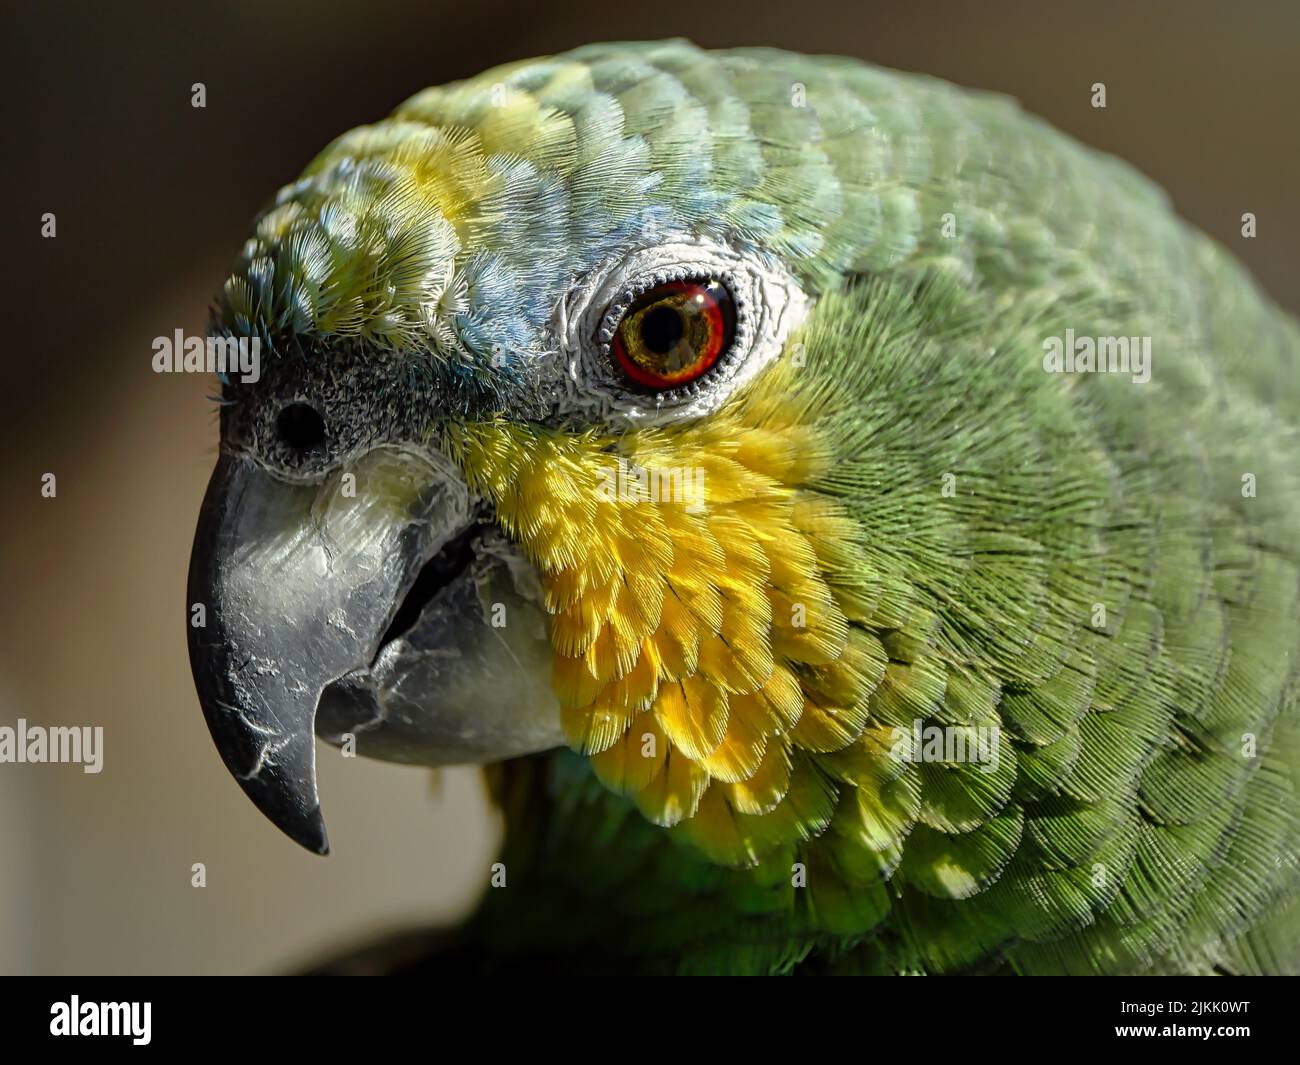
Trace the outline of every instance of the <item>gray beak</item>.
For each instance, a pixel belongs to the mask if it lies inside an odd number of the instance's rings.
[[[448,460],[439,455],[382,447],[317,484],[290,484],[275,477],[249,459],[222,455],[210,480],[196,531],[188,578],[189,650],[194,679],[208,727],[224,763],[256,806],[289,836],[315,853],[329,852],[317,791],[314,734],[317,706],[325,687],[347,674],[369,668],[384,633],[424,562],[471,523],[468,490]]]

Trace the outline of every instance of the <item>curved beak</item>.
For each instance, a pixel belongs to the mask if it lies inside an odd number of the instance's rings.
[[[209,483],[196,532],[188,577],[189,651],[193,675],[207,723],[223,761],[258,808],[295,841],[318,854],[329,850],[317,793],[314,736],[316,711],[323,689],[346,674],[369,666],[390,621],[425,561],[469,524],[469,492],[449,461],[436,454],[381,447],[317,484],[289,484],[248,459],[222,454]]]

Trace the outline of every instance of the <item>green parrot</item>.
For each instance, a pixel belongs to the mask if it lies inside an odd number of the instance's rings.
[[[842,59],[759,49],[706,51],[676,41],[588,46],[419,93],[382,121],[341,135],[262,213],[213,309],[212,334],[258,342],[258,379],[222,378],[220,457],[201,510],[190,569],[191,661],[206,720],[226,765],[258,807],[303,846],[328,850],[315,779],[315,736],[375,758],[422,765],[482,764],[507,832],[481,906],[447,947],[463,971],[775,973],[1245,973],[1295,971],[1300,960],[1297,704],[1300,332],[1221,248],[1176,219],[1162,193],[1126,166],[1075,144],[1003,99]]]

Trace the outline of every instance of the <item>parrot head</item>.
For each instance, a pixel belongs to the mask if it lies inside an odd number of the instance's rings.
[[[651,819],[669,825],[696,816],[712,782],[720,806],[756,817],[780,804],[797,766],[789,739],[811,690],[848,688],[870,666],[852,642],[854,527],[830,496],[807,489],[833,458],[804,414],[812,396],[830,384],[800,370],[788,349],[813,299],[847,267],[858,225],[809,113],[790,108],[788,76],[766,74],[760,54],[729,70],[687,45],[617,46],[514,66],[415,96],[385,121],[340,136],[262,214],[214,308],[214,333],[259,339],[265,360],[257,382],[223,381],[220,457],[202,506],[189,577],[189,601],[207,605],[209,624],[190,630],[191,660],[204,712],[224,762],[259,808],[304,847],[327,851],[315,780],[314,734],[377,758],[431,765],[490,762],[567,743],[593,758],[601,778],[634,796]],[[761,141],[753,129],[770,112],[787,125],[784,144]]]

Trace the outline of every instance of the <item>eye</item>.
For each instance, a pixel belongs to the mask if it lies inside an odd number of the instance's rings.
[[[616,327],[611,342],[611,352],[620,369],[635,383],[655,391],[673,389],[698,379],[713,367],[733,343],[736,329],[735,303],[725,284],[715,279],[662,281],[640,294],[628,305]]]

